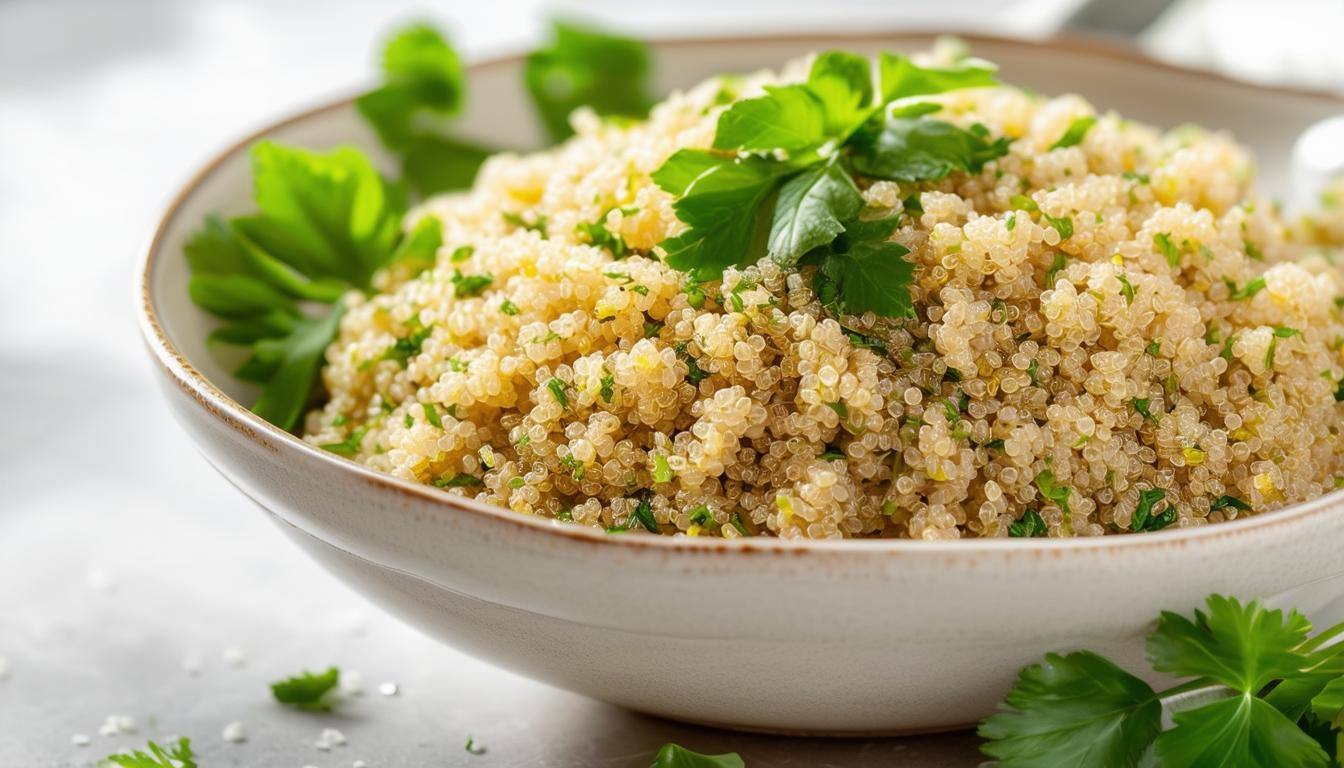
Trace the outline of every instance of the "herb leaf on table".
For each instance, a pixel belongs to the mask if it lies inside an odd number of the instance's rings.
[[[99,765],[120,768],[197,768],[189,738],[179,738],[177,744],[166,749],[153,741],[148,742],[147,751],[137,750],[127,753],[118,753],[110,755],[99,762]]]
[[[745,768],[745,763],[737,753],[730,753],[719,755],[706,755],[697,753],[673,743],[668,743],[663,746],[654,758],[650,768]]]
[[[339,669],[333,666],[320,673],[304,671],[297,675],[275,682],[270,685],[274,697],[278,702],[299,708],[323,711],[329,711],[332,707],[329,695],[338,686],[340,679]]]
[[[1344,634],[1344,622],[1311,637],[1312,625],[1296,611],[1268,610],[1255,601],[1244,604],[1234,598],[1212,595],[1192,618],[1164,611],[1146,646],[1154,670],[1186,679],[1184,683],[1160,693],[1099,656],[1086,652],[1046,656],[1045,663],[1025,669],[997,712],[982,723],[979,734],[987,740],[981,751],[1000,760],[1004,768],[1029,768],[1064,765],[1124,767],[1157,764],[1171,768],[1214,766],[1292,766],[1314,768],[1335,764],[1344,708],[1344,650],[1330,643]],[[1177,705],[1171,729],[1161,730],[1161,702],[1179,694],[1218,685],[1228,694],[1213,701],[1184,708]]]

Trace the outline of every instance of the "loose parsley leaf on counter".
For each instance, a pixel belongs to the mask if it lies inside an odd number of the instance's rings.
[[[357,99],[356,106],[387,148],[401,157],[404,178],[421,196],[470,186],[478,169],[492,150],[444,134],[431,124],[460,114],[465,98],[465,81],[462,65],[456,52],[438,31],[426,24],[413,24],[396,33],[385,46],[382,63],[385,84]]]
[[[975,62],[949,69],[923,68],[899,56],[884,53],[876,64],[879,88],[873,89],[874,62],[852,54],[832,50],[816,56],[805,83],[766,87],[764,95],[735,102],[720,114],[712,150],[686,149],[675,153],[652,177],[661,188],[677,197],[673,209],[688,229],[660,244],[669,265],[702,280],[718,279],[725,267],[752,264],[765,254],[784,267],[815,267],[813,282],[818,297],[835,312],[871,312],[890,317],[908,316],[913,309],[909,289],[914,267],[902,258],[908,250],[888,241],[897,223],[895,216],[875,224],[861,219],[864,203],[855,177],[916,182],[942,179],[954,170],[975,172],[1007,151],[1007,139],[989,141],[984,127],[963,128],[925,117],[941,108],[937,104],[896,102],[913,97],[996,83],[992,69]]]
[[[118,753],[110,755],[98,763],[102,766],[114,766],[118,768],[197,768],[197,764],[188,738],[183,737],[178,740],[176,745],[166,749],[153,741],[148,742],[146,751],[136,750],[129,753]]]
[[[668,743],[663,746],[654,758],[650,768],[745,768],[745,763],[737,753],[730,753],[719,755],[706,755],[697,753],[673,743]]]
[[[305,671],[296,676],[272,683],[270,686],[274,697],[278,702],[304,709],[328,711],[332,708],[328,696],[339,684],[339,669],[333,666],[321,673],[313,673]]]
[[[646,115],[652,103],[647,82],[651,66],[651,58],[644,44],[636,40],[609,34],[563,22],[555,22],[551,45],[531,53],[525,64],[524,81],[544,126],[553,141],[559,142],[573,135],[568,116],[577,108],[586,106],[603,116],[640,118]]]
[[[1193,768],[1200,766],[1292,766],[1318,768],[1332,765],[1344,706],[1344,648],[1329,642],[1344,632],[1344,623],[1309,638],[1312,626],[1296,611],[1267,610],[1255,601],[1244,605],[1235,599],[1214,595],[1207,599],[1207,612],[1195,610],[1194,619],[1165,611],[1148,642],[1148,656],[1155,670],[1187,681],[1161,693],[1102,658],[1087,652],[1046,656],[1044,664],[1025,669],[999,711],[982,723],[979,734],[989,740],[981,749],[1006,768],[1029,768],[1068,765],[1126,768],[1141,765]],[[1207,703],[1174,707],[1173,727],[1163,730],[1160,720],[1162,702],[1172,696],[1214,685],[1224,685],[1227,695]]]

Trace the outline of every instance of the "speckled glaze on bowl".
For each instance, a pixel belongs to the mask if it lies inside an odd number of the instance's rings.
[[[1059,541],[1019,540],[790,542],[622,536],[517,515],[383,475],[312,447],[260,420],[239,403],[252,395],[203,342],[212,321],[188,301],[182,243],[207,212],[240,213],[250,205],[246,146],[261,135],[316,148],[351,142],[386,160],[346,99],[299,114],[236,144],[199,171],[173,201],[152,236],[136,289],[139,321],[170,408],[213,466],[263,509],[310,555],[388,610],[458,648],[536,679],[649,713],[743,729],[834,734],[893,733],[945,729],[975,722],[993,708],[1020,667],[1049,650],[1091,648],[1139,670],[1142,638],[1161,609],[1189,610],[1214,591],[1297,606],[1318,621],[1344,619],[1344,495],[1337,493],[1279,512],[1221,525],[1128,537]],[[1265,186],[1283,191],[1292,139],[1309,124],[1344,110],[1344,102],[1322,95],[1258,87],[1157,64],[1127,51],[1074,42],[1028,43],[969,36],[976,53],[1001,63],[1006,80],[1049,92],[1081,92],[1100,107],[1165,126],[1193,120],[1230,129],[1259,153]],[[915,50],[930,44],[932,34],[891,33],[655,42],[661,88],[688,85],[714,73],[772,66],[806,52],[830,47]],[[538,138],[520,83],[517,57],[480,63],[470,68],[471,104],[460,131],[506,146],[534,146]]]

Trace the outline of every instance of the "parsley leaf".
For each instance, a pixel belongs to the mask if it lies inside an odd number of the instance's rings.
[[[329,711],[332,707],[329,696],[339,683],[339,669],[334,666],[319,674],[305,671],[296,676],[272,683],[270,686],[274,697],[278,702],[302,709]]]
[[[657,754],[650,768],[745,768],[745,763],[737,753],[730,753],[719,755],[706,755],[694,752],[674,743],[668,743],[663,746]]]
[[[1131,519],[1130,529],[1135,532],[1156,531],[1168,527],[1176,520],[1176,510],[1170,504],[1165,511],[1157,516],[1152,514],[1153,506],[1165,499],[1166,493],[1164,489],[1156,489],[1142,490],[1135,511]]]
[[[119,768],[197,768],[197,764],[188,738],[183,737],[178,740],[176,745],[166,749],[153,741],[148,742],[146,751],[137,750],[133,752],[111,754],[98,763],[104,766],[115,766]]]
[[[930,68],[917,65],[906,57],[888,52],[882,52],[877,58],[879,89],[884,102],[915,96],[937,94],[967,88],[997,86],[997,68],[988,62],[976,59],[963,60],[958,66],[949,68]]]
[[[1213,502],[1210,507],[1211,511],[1227,508],[1231,508],[1243,511],[1250,511],[1252,506],[1236,496],[1228,495],[1223,495]]]
[[[847,312],[858,314],[869,311],[889,317],[913,317],[913,305],[909,287],[913,279],[914,265],[902,258],[909,250],[897,243],[877,242],[858,242],[843,254],[831,254],[822,265],[823,273],[834,283],[842,297],[841,302]]]
[[[641,42],[564,22],[554,22],[550,45],[531,54],[525,62],[524,81],[539,115],[552,140],[559,142],[574,134],[569,122],[570,113],[585,105],[603,116],[643,117],[651,105],[647,81],[651,68],[651,60],[647,48]]]
[[[1074,119],[1060,138],[1050,146],[1049,150],[1071,147],[1080,144],[1089,130],[1097,123],[1097,116],[1085,116]]]
[[[982,747],[985,754],[998,758],[1004,768],[1036,766],[1076,766],[1080,768],[1115,768],[1134,765],[1160,729],[1161,706],[1152,687],[1096,654],[1084,651],[1064,655],[1047,654],[1043,663],[1022,669],[1016,684],[1005,699],[1003,711],[989,717],[981,725],[978,734],[990,741]]]
[[[990,143],[980,131],[963,129],[946,122],[911,116],[904,110],[890,110],[877,132],[863,131],[856,135],[854,167],[857,172],[869,178],[902,181],[941,180],[955,170],[976,173],[987,163],[1007,153],[1008,140],[1001,138]]]
[[[808,85],[765,86],[765,95],[736,102],[719,116],[713,147],[719,150],[769,151],[777,150],[793,153],[808,149],[820,144],[826,137],[826,105]]]
[[[1295,650],[1307,637],[1311,625],[1296,611],[1267,610],[1255,601],[1244,605],[1235,599],[1215,595],[1208,599],[1208,613],[1196,610],[1194,622],[1173,612],[1162,612],[1156,632],[1147,640],[1148,657],[1157,671],[1181,676],[1206,677],[1242,692],[1256,693],[1273,679],[1291,676],[1301,668],[1304,660]]]
[[[829,161],[813,166],[785,182],[780,189],[769,237],[769,256],[783,266],[791,266],[808,251],[830,243],[846,229],[843,221],[855,218],[863,206],[863,197],[852,179],[833,158]]]
[[[492,151],[469,142],[449,137],[426,127],[432,120],[455,116],[460,112],[465,98],[465,81],[462,64],[456,52],[438,31],[426,24],[416,23],[399,31],[385,44],[382,63],[385,84],[355,100],[358,110],[374,129],[383,144],[401,158],[404,178],[422,195],[470,186],[480,166]]]
[[[1157,740],[1157,750],[1164,768],[1195,768],[1199,766],[1317,766],[1325,768],[1330,759],[1316,742],[1265,700],[1248,693],[1242,693],[1192,710],[1174,713],[1175,728],[1160,735]]]
[[[1021,518],[1009,525],[1009,537],[1043,537],[1048,535],[1048,527],[1039,514],[1035,509],[1030,508],[1025,511]],[[993,441],[999,443],[1000,450],[1002,441]]]

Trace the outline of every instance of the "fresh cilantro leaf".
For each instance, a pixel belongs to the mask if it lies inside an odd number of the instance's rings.
[[[877,63],[880,93],[884,102],[915,96],[937,94],[965,88],[986,87],[997,85],[997,67],[982,60],[968,59],[951,68],[928,68],[917,65],[906,57],[884,51],[878,56]]]
[[[828,255],[822,266],[823,271],[839,290],[845,310],[853,315],[870,311],[888,317],[913,317],[913,303],[909,287],[913,279],[914,265],[902,257],[910,251],[899,243],[879,242],[860,242],[853,245],[846,253]]]
[[[880,130],[862,130],[857,134],[853,164],[857,172],[870,178],[903,181],[941,180],[954,171],[979,172],[985,164],[1006,154],[1009,142],[1005,139],[989,141],[979,132],[962,128],[943,121],[908,116],[898,110],[891,110],[879,124]]]
[[[1316,742],[1265,700],[1247,692],[1211,704],[1174,714],[1175,727],[1157,738],[1157,750],[1163,768],[1196,768],[1206,766],[1274,766],[1278,768],[1325,768],[1331,761]]]
[[[1021,517],[1009,526],[1009,537],[1043,537],[1048,535],[1048,527],[1037,511],[1029,507]],[[997,447],[992,443],[998,443],[997,449],[1002,450],[1002,440],[991,441],[990,448]]]
[[[198,768],[188,737],[179,739],[175,745],[166,749],[153,741],[148,742],[146,751],[136,750],[132,752],[112,754],[100,761],[98,765],[120,768]]]
[[[650,768],[745,768],[745,763],[737,753],[730,753],[718,755],[706,755],[694,752],[676,744],[668,743],[663,746],[655,757]]]
[[[1161,706],[1155,693],[1149,685],[1096,654],[1082,651],[1065,655],[1047,654],[1043,663],[1025,668],[1003,703],[1001,711],[982,722],[978,734],[988,740],[981,748],[985,754],[999,759],[1003,768],[1049,768],[1068,765],[1072,768],[1122,768],[1135,765],[1160,728]]]
[[[543,124],[553,141],[559,142],[573,134],[568,117],[577,108],[586,106],[603,116],[643,117],[651,105],[648,82],[652,60],[644,44],[638,41],[565,22],[555,22],[552,27],[552,39],[549,45],[531,54],[525,62],[524,81]]]
[[[863,197],[854,182],[833,157],[830,161],[816,165],[796,175],[783,184],[779,192],[770,233],[768,250],[770,257],[783,266],[791,266],[810,250],[830,243],[846,229],[843,221],[854,219],[863,206]]]
[[[778,149],[790,153],[795,153],[816,147],[826,139],[827,104],[807,85],[795,84],[782,86],[766,86],[764,95],[736,102],[721,114],[718,120],[713,147],[718,150],[770,151]]]
[[[1071,512],[1069,505],[1070,487],[1058,485],[1052,470],[1046,469],[1036,475],[1034,482],[1039,492],[1044,499],[1054,502],[1067,517]]]
[[[340,672],[337,667],[332,666],[322,673],[301,672],[299,675],[275,682],[270,685],[274,697],[278,702],[304,709],[328,711],[332,708],[329,696],[339,683]]]
[[[1050,146],[1049,150],[1071,147],[1080,144],[1089,130],[1097,123],[1097,116],[1085,116],[1074,119],[1060,138]]]
[[[1173,612],[1163,612],[1156,631],[1147,641],[1148,658],[1157,671],[1179,676],[1205,677],[1241,692],[1254,694],[1272,680],[1292,676],[1302,668],[1304,659],[1295,649],[1306,639],[1311,626],[1304,617],[1295,611],[1268,610],[1255,600],[1244,605],[1234,598],[1213,595],[1207,599],[1208,613],[1196,610],[1194,622]]]

